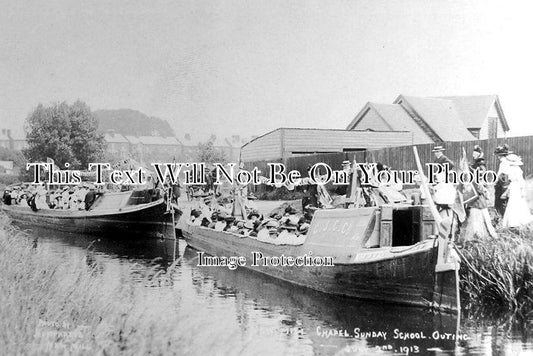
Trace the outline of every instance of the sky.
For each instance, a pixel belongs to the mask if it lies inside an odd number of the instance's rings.
[[[280,127],[345,128],[366,102],[392,103],[398,95],[431,96],[498,94],[513,135],[533,134],[531,99],[533,79],[532,5],[527,2],[500,1],[382,0],[326,0],[322,1],[282,0],[196,0],[184,1],[50,0],[44,1],[0,0],[0,125],[21,132],[25,117],[40,103],[83,100],[94,110],[128,108],[168,120],[175,131],[196,134],[211,132],[221,136],[237,134],[244,136],[259,135]]]

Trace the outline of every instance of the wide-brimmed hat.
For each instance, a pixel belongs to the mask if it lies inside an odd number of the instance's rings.
[[[442,146],[435,146],[432,150],[432,152],[441,152],[445,151],[445,148]]]
[[[276,220],[271,219],[267,221],[266,226],[268,228],[278,228],[279,226],[279,222]]]
[[[348,160],[344,160],[342,163],[342,165],[349,165],[352,163]]]
[[[483,152],[480,146],[479,145],[475,145],[473,150],[474,152],[478,152],[478,153],[482,154]]]
[[[504,146],[499,146],[495,148],[494,154],[498,156],[506,156],[514,152],[512,151],[510,151],[508,145],[506,144],[502,145]]]
[[[514,166],[519,166],[523,165],[522,158],[515,154],[508,154],[505,158],[508,162],[509,165]]]
[[[296,226],[287,224],[285,224],[281,226],[281,229],[290,230],[292,231],[293,229],[294,231],[298,228]]]

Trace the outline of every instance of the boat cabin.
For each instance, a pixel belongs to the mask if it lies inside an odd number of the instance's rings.
[[[367,207],[352,209],[332,209],[316,210],[304,246],[315,254],[336,256],[336,263],[346,263],[352,260],[359,252],[391,248],[399,246],[412,246],[434,234],[434,220],[428,207],[419,205],[397,204],[390,204],[377,207]]]
[[[434,234],[434,219],[428,207],[407,205],[382,205],[380,215],[380,226],[379,247],[392,246],[408,246],[424,240],[430,235]],[[374,245],[368,247],[378,247]]]

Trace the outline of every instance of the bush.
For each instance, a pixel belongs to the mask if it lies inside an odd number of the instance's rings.
[[[481,309],[486,312],[509,313],[525,318],[532,313],[533,307],[533,231],[531,225],[520,229],[503,229],[498,232],[498,238],[485,237],[472,241],[467,242],[459,252],[462,256],[461,277],[461,289],[465,308],[469,310]]]
[[[120,273],[115,269],[106,269],[89,247],[85,256],[70,252],[61,258],[37,240],[9,226],[6,217],[0,216],[0,326],[1,354],[6,355],[54,355],[65,354],[88,355],[208,354],[216,344],[223,353],[227,353],[236,346],[230,342],[234,337],[228,334],[225,323],[215,323],[210,326],[211,333],[202,333],[206,322],[212,321],[212,313],[206,309],[197,309],[187,304],[176,304],[176,299],[168,296],[176,293],[172,276],[177,265],[181,263],[179,259],[164,271],[160,265],[121,264],[127,270]]]

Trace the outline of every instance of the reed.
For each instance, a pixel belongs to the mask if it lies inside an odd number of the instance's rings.
[[[461,287],[463,306],[466,311],[481,311],[485,314],[491,313],[495,316],[499,315],[510,314],[525,320],[533,314],[533,230],[531,225],[520,229],[499,229],[497,239],[486,236],[466,243],[459,251],[463,258],[461,270]]]
[[[255,348],[254,342],[236,344],[234,335],[229,335],[225,323],[209,323],[209,333],[204,332],[205,324],[213,320],[211,310],[197,309],[189,305],[176,303],[176,298],[168,298],[169,293],[179,293],[172,277],[179,260],[165,270],[156,265],[146,266],[127,263],[124,268],[130,268],[126,273],[118,273],[99,263],[89,248],[85,256],[75,255],[61,259],[54,258],[50,250],[42,246],[30,236],[10,226],[5,217],[0,217],[0,347],[4,355],[60,355],[64,354],[89,355],[211,354],[215,345],[222,354],[236,348]],[[136,279],[136,283],[123,280],[125,275]]]

